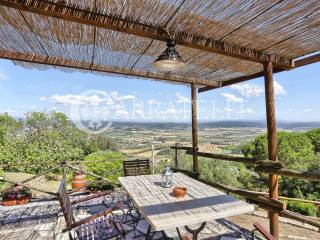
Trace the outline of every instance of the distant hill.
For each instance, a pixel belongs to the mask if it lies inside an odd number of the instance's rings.
[[[112,125],[113,128],[151,128],[164,129],[183,128],[187,128],[191,127],[191,123],[164,122],[113,122]],[[217,121],[215,122],[202,122],[198,123],[199,128],[209,128],[207,127],[216,128],[239,128],[243,127],[254,128],[266,128],[266,121]],[[320,128],[320,122],[285,122],[280,121],[276,123],[279,129],[292,130],[301,130],[315,128]]]

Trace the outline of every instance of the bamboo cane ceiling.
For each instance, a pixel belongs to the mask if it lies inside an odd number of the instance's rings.
[[[270,56],[280,63],[286,64],[292,60],[320,50],[320,0],[215,0],[125,0],[84,0],[48,1],[26,0],[0,0],[0,57],[13,60],[17,64],[29,68],[63,67],[64,66],[107,74],[118,73],[138,77],[154,79],[179,83],[196,83],[203,86],[215,86],[222,82],[239,77],[251,75],[263,71],[261,62],[213,51],[207,51],[208,39],[230,44],[230,48],[223,46],[221,51],[238,48],[242,48],[241,53],[248,54],[254,51],[255,56],[261,57]],[[150,65],[161,53],[165,48],[165,40],[132,33],[130,23],[136,23],[143,27],[163,30],[165,27],[176,38],[178,44],[176,48],[188,65],[187,69],[178,73],[162,73]],[[110,28],[87,21],[78,20],[61,17],[65,14],[69,14],[63,7],[86,11],[88,19],[94,13],[118,19],[124,20],[126,24],[113,22],[114,28]],[[59,11],[51,6],[57,6],[61,7]],[[179,44],[182,35],[184,43]],[[195,44],[201,47],[193,47],[189,44]],[[39,5],[42,10],[37,12]]]

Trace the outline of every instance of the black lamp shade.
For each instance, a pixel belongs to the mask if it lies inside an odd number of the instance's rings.
[[[175,48],[175,44],[172,40],[167,42],[167,47],[161,55],[153,62],[153,66],[162,71],[171,72],[181,71],[182,70],[186,68],[186,64],[183,62],[182,58],[176,50]]]

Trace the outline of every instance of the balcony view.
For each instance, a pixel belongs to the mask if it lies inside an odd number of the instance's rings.
[[[318,95],[320,68],[320,8],[318,0],[294,1],[214,1],[150,0],[108,1],[101,0],[79,1],[0,0],[0,137],[0,240],[49,239],[142,239],[153,240],[168,239],[193,240],[202,239],[225,240],[229,239],[264,240],[284,239],[305,240],[320,239],[320,112],[317,99]]]

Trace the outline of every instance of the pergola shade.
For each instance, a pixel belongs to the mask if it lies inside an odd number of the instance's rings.
[[[318,51],[320,44],[320,6],[318,0],[258,1],[241,0],[237,1],[211,1],[207,0],[197,1],[152,1],[142,0],[120,1],[74,1],[0,0],[0,56],[14,61],[26,67],[41,68],[39,64],[45,64],[57,67],[67,67],[109,74],[122,74],[177,83],[194,83],[200,86],[216,87],[235,78],[250,76],[263,71],[262,62],[271,61],[277,69],[289,69],[293,67],[293,59]],[[167,38],[164,27],[174,35],[177,44],[176,48],[188,65],[188,69],[175,73],[164,73],[152,67],[152,62],[164,51]]]
[[[9,59],[24,67],[41,69],[50,67],[81,70],[104,74],[122,74],[133,77],[152,79],[174,83],[191,85],[192,139],[192,147],[187,147],[193,157],[193,168],[192,175],[199,177],[197,115],[197,93],[242,82],[255,78],[264,76],[265,86],[268,144],[268,158],[264,163],[268,167],[257,171],[269,173],[269,196],[266,201],[260,201],[260,206],[265,207],[269,212],[271,234],[277,239],[279,235],[279,214],[310,223],[310,219],[284,214],[282,202],[280,210],[272,204],[278,200],[278,175],[311,178],[315,176],[308,172],[293,171],[288,169],[269,167],[277,165],[277,140],[273,77],[273,73],[280,72],[320,61],[320,53],[314,54],[320,50],[320,0],[196,0],[192,1],[180,0],[58,0],[53,1],[39,0],[0,0],[0,58]],[[157,71],[152,64],[163,51],[169,38],[177,44],[175,48],[189,67],[182,71],[174,73]],[[248,198],[247,192],[223,187],[228,192],[241,193]],[[219,156],[223,160],[235,160],[235,156]],[[203,157],[220,158],[209,153],[202,153]],[[236,157],[240,162],[247,161],[247,158]],[[176,150],[175,162],[178,163],[178,154]],[[320,225],[312,220],[314,226]],[[316,172],[315,178],[320,178]]]

